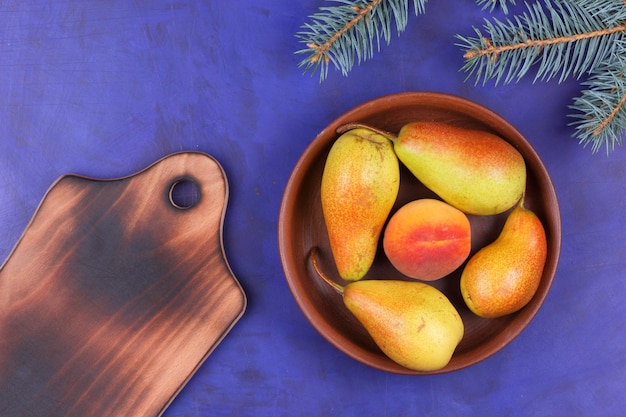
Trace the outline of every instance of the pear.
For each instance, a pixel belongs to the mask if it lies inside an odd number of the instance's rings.
[[[364,326],[374,341],[387,356],[400,365],[418,371],[432,371],[440,369],[448,364],[464,333],[464,327],[460,315],[446,296],[436,288],[423,282],[392,280],[364,280],[347,284],[344,293],[344,304]]]
[[[344,280],[353,281],[361,279],[370,269],[376,254],[380,235],[398,194],[400,181],[399,162],[394,152],[392,142],[385,137],[368,129],[360,128],[343,133],[332,145],[326,160],[321,181],[321,201],[324,219],[328,233],[331,250],[339,273]]]
[[[446,366],[464,335],[464,324],[457,310],[443,293],[431,285],[417,281],[383,280],[368,279],[349,283],[344,287],[334,282],[321,271],[316,261],[316,251],[312,250],[311,257],[316,271],[324,280],[342,294],[344,303],[347,308],[365,328],[376,344],[391,360],[407,368],[418,371],[436,371]]]
[[[394,149],[399,159],[417,179],[447,203],[468,214],[481,215],[493,215],[507,211],[519,201],[525,189],[526,181],[526,166],[523,158],[517,149],[499,136],[485,131],[462,128],[439,122],[429,121],[419,121],[403,125],[397,136],[369,126],[394,142]],[[339,130],[358,126],[366,126],[361,124],[349,124]]]
[[[476,315],[487,318],[495,318],[513,313],[521,309],[532,299],[540,284],[547,255],[547,243],[545,231],[539,218],[530,210],[523,207],[523,198],[510,213],[497,239],[474,254],[467,263],[461,275],[460,283],[461,293],[466,304]]]

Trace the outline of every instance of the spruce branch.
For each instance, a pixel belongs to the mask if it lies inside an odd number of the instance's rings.
[[[575,126],[574,135],[585,148],[589,144],[593,153],[605,146],[607,154],[622,145],[622,137],[626,132],[626,2],[621,0],[545,0],[545,9],[538,3],[527,7],[528,12],[505,21],[485,20],[484,31],[474,28],[477,37],[456,37],[464,43],[459,44],[465,51],[466,62],[462,69],[484,83],[490,80],[507,83],[521,79],[534,65],[538,66],[534,80],[548,80],[560,74],[559,83],[571,76],[578,78],[588,74],[587,80],[581,84],[587,88],[569,107],[577,112],[567,116],[577,119],[569,125]]]
[[[545,0],[545,8],[539,3],[527,6],[527,12],[504,21],[496,20],[486,20],[483,30],[474,27],[476,37],[456,36],[461,42],[458,46],[465,50],[464,57],[466,61],[462,70],[468,73],[468,77],[475,76],[477,83],[481,78],[484,82],[494,79],[496,84],[500,82],[507,83],[520,80],[533,66],[539,65],[534,79],[549,80],[560,74],[559,83],[571,76],[579,77],[590,71],[614,51],[615,43],[626,34],[626,10],[623,0]]]
[[[329,68],[331,64],[345,75],[352,69],[355,63],[360,63],[370,58],[380,50],[382,39],[389,45],[391,38],[393,21],[395,25],[398,35],[405,30],[408,20],[408,13],[410,0],[372,0],[368,1],[332,0],[337,5],[326,7],[320,7],[318,12],[310,17],[310,22],[304,24],[296,35],[307,48],[297,50],[295,54],[303,54],[307,56],[299,63],[299,67],[304,67],[305,71],[320,72],[320,83],[327,77]],[[416,16],[424,12],[426,0],[412,0]]]
[[[605,147],[607,155],[613,151],[616,145],[621,146],[623,136],[626,131],[626,46],[620,41],[620,52],[613,57],[597,67],[583,85],[589,88],[576,98],[570,108],[578,112],[568,116],[577,119],[571,125],[575,126],[575,135],[584,148],[589,144],[593,153],[599,152],[600,148]]]
[[[475,77],[476,83],[494,80],[496,84],[518,81],[532,69],[536,69],[534,80],[547,81],[557,77],[560,83],[570,77],[589,77],[581,84],[587,88],[569,107],[578,113],[569,116],[576,120],[569,125],[575,126],[575,135],[583,146],[590,145],[593,153],[605,146],[607,153],[622,145],[622,138],[626,131],[626,0],[541,0],[536,0],[535,4],[525,4],[527,12],[501,20],[494,17],[485,20],[482,28],[473,28],[475,37],[456,36],[458,44],[464,51],[465,63],[462,68],[468,79]],[[375,52],[379,52],[383,41],[390,43],[394,23],[399,36],[406,28],[411,0],[326,0],[334,5],[319,8],[319,12],[310,17],[311,21],[304,24],[296,35],[306,47],[295,52],[306,56],[299,64],[307,72],[320,72],[320,83],[327,77],[329,68],[333,66],[345,76],[357,64],[371,58]],[[497,7],[508,16],[508,5],[516,5],[516,0],[474,0],[482,9],[492,11]],[[427,0],[412,0],[416,15],[424,14]]]

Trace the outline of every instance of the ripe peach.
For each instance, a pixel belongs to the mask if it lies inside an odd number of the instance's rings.
[[[471,248],[471,239],[470,224],[466,214],[442,201],[433,199],[419,199],[406,204],[393,214],[385,229],[383,239],[383,246],[385,254],[394,267],[403,274],[409,277],[426,281],[431,281],[444,277],[458,268],[468,258]]]

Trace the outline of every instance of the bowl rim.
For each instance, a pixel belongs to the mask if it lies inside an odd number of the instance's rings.
[[[364,102],[353,107],[334,119],[310,141],[292,169],[284,191],[279,211],[278,226],[278,242],[280,259],[287,284],[300,310],[316,331],[329,343],[352,359],[376,369],[396,374],[417,375],[428,375],[452,372],[472,366],[496,354],[509,344],[526,329],[543,305],[557,272],[560,256],[562,234],[560,209],[555,188],[547,169],[534,148],[526,138],[509,122],[492,110],[470,99],[447,93],[428,91],[407,91],[384,95]],[[548,248],[551,257],[545,266],[542,279],[549,278],[542,292],[536,293],[532,303],[516,314],[516,330],[506,331],[506,335],[489,340],[486,344],[486,351],[484,355],[462,363],[451,362],[440,370],[425,372],[411,370],[394,364],[386,365],[365,360],[363,354],[368,352],[360,350],[360,354],[344,345],[347,340],[328,332],[316,322],[319,318],[316,306],[301,294],[302,290],[293,277],[296,273],[287,256],[287,243],[290,238],[288,228],[284,221],[285,213],[292,211],[296,203],[297,184],[301,183],[312,163],[316,152],[328,145],[319,139],[335,134],[337,128],[355,115],[373,107],[391,107],[397,100],[412,100],[416,106],[426,99],[435,101],[442,108],[459,111],[466,114],[471,110],[480,113],[480,121],[489,126],[497,124],[516,135],[523,147],[525,161],[532,160],[533,171],[538,178],[544,178],[546,190],[542,195],[546,205],[553,209],[545,215],[551,220],[550,224],[544,226],[549,237]],[[351,346],[359,347],[348,341]]]

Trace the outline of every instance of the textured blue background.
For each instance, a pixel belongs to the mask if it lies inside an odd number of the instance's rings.
[[[301,47],[293,34],[324,1],[320,0],[170,2],[159,0],[115,1],[0,1],[0,257],[6,259],[52,181],[68,172],[104,178],[129,175],[171,152],[196,149],[213,155],[222,163],[230,182],[230,201],[225,221],[224,238],[227,256],[249,299],[248,311],[165,412],[166,417],[221,416],[495,416],[619,416],[626,410],[626,309],[625,212],[626,149],[593,155],[571,138],[567,107],[581,89],[579,81],[533,83],[529,78],[510,86],[476,86],[459,71],[463,61],[453,35],[470,35],[486,15],[471,1],[431,0],[424,16],[411,16],[408,29],[370,61],[355,68],[347,78],[331,70],[327,81],[319,85],[317,76],[303,75],[293,52]],[[562,255],[556,279],[545,304],[529,327],[511,344],[491,358],[468,369],[442,376],[410,377],[382,373],[353,361],[322,339],[301,314],[285,283],[277,251],[277,219],[282,193],[295,162],[310,141],[329,121],[361,102],[392,92],[424,90],[456,94],[483,104],[505,117],[531,141],[551,174],[561,203],[563,227]]]

